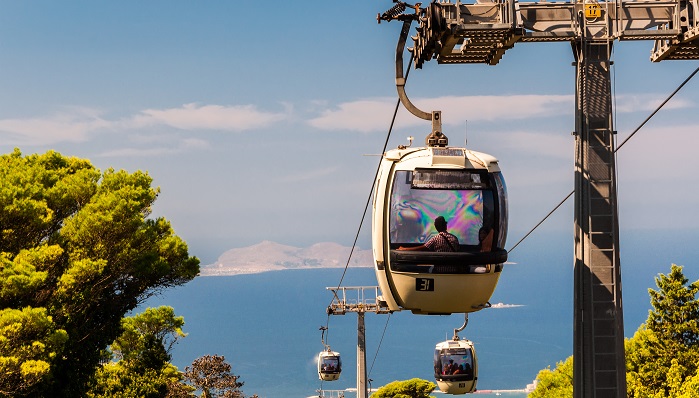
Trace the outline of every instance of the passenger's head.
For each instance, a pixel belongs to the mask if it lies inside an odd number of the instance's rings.
[[[490,230],[490,229],[486,227],[482,227],[479,231],[479,242],[482,242],[487,236]]]
[[[434,223],[435,229],[439,232],[443,232],[447,230],[447,223],[444,217],[440,216],[435,219]]]

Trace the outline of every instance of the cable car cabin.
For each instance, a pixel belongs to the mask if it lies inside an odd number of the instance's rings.
[[[478,367],[475,349],[472,342],[468,340],[452,340],[439,343],[436,346],[434,360],[435,379],[441,392],[449,394],[461,394],[470,393],[476,390]]]
[[[340,353],[329,350],[320,352],[318,358],[318,372],[320,380],[327,381],[334,381],[339,379],[341,372],[341,364]]]
[[[372,242],[376,274],[382,294],[381,300],[392,310],[408,309],[417,314],[442,314],[474,312],[486,307],[499,279],[507,254],[504,248],[507,231],[507,200],[505,183],[496,159],[489,155],[455,147],[394,148],[384,154],[374,188],[372,227]],[[409,251],[404,248],[418,248],[438,233],[433,223],[438,216],[443,216],[447,222],[447,231],[458,239],[458,244],[449,243],[449,251]]]

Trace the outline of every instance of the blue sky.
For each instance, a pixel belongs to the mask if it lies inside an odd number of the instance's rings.
[[[1,1],[0,10],[0,150],[5,154],[17,146],[26,154],[54,149],[66,155],[88,158],[98,167],[148,171],[162,191],[153,213],[167,217],[204,264],[211,263],[225,250],[269,240],[301,247],[326,240],[351,245],[370,189],[378,157],[387,133],[395,104],[394,56],[400,23],[376,23],[375,16],[394,5],[391,1],[326,2],[140,1],[99,2]],[[573,55],[568,43],[519,43],[495,66],[426,64],[422,70],[411,71],[406,91],[422,110],[443,110],[444,130],[454,146],[468,140],[468,147],[499,157],[508,183],[511,210],[509,247],[573,189]],[[618,153],[621,230],[666,235],[668,230],[683,231],[673,242],[683,248],[696,244],[698,219],[696,133],[699,102],[698,81],[693,81]],[[615,44],[613,72],[618,136],[623,140],[697,65],[696,61],[649,62],[652,42],[624,42]],[[401,110],[388,147],[395,147],[412,134],[420,144],[431,126]],[[541,228],[572,235],[572,206],[570,202]],[[369,223],[364,226],[360,245],[368,249]],[[674,260],[669,252],[663,270]]]

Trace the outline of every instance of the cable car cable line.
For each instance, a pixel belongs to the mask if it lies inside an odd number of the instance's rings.
[[[508,248],[508,253],[512,253],[513,250],[521,243],[543,223],[575,193],[572,191],[561,201],[541,220],[531,229],[514,245],[509,249]]]
[[[409,310],[415,314],[438,315],[472,312],[485,308],[494,290],[507,257],[504,247],[507,233],[507,205],[505,183],[497,158],[465,147],[449,146],[448,138],[442,131],[441,110],[427,112],[416,107],[406,95],[403,67],[405,44],[413,20],[423,20],[424,9],[416,9],[416,15],[388,16],[403,22],[396,50],[395,84],[402,106],[417,118],[431,121],[432,127],[422,147],[400,146],[384,153],[374,188],[374,204],[372,215],[372,245],[377,279],[382,295],[383,302],[390,311]],[[412,64],[413,55],[417,66],[418,54],[410,48]]]
[[[676,95],[699,71],[699,66],[661,103],[626,139],[614,149],[614,155],[624,145],[653,117],[658,113],[660,109]],[[510,253],[543,223],[547,219],[557,210],[574,194],[574,189],[540,221],[513,246],[507,251]]]
[[[360,222],[345,266],[337,288],[333,293],[334,297],[328,307],[329,308],[334,299],[340,300],[337,293],[341,286],[349,266],[353,252],[356,247],[360,232],[366,216],[367,211],[371,202],[373,190],[373,183],[372,184]],[[397,116],[401,101],[399,97],[396,104],[386,138],[383,146],[382,153],[386,151]],[[327,311],[326,326],[321,326],[322,333],[322,342],[325,348],[329,351],[329,347],[326,343],[329,332],[329,324],[331,312]],[[369,374],[376,360],[391,317],[389,312],[389,317],[387,318],[383,333],[373,359],[371,368]],[[407,81],[413,61],[412,55],[405,74],[405,81]],[[373,182],[377,177],[380,169],[381,163],[378,163]],[[323,383],[325,380],[321,375],[319,390],[322,390]],[[320,356],[318,360],[320,361]]]
[[[699,66],[668,96],[635,130],[615,149],[615,153],[639,131],[664,105],[678,92],[699,72]]]
[[[361,229],[364,222],[369,205],[371,201],[373,190],[373,183],[371,187],[357,231],[348,258],[338,285],[338,291],[341,286],[349,266],[353,252],[356,246]],[[382,153],[385,152],[394,126],[401,101],[398,98],[394,111],[387,135],[383,146]],[[405,75],[405,80],[407,81],[413,61],[412,55]],[[378,163],[373,181],[377,178],[380,168],[380,162]],[[326,330],[331,316],[328,312],[326,324]],[[333,291],[334,299],[339,299],[335,290]]]
[[[380,349],[389,323],[392,313],[389,313],[384,328],[382,335],[377,347],[372,363],[368,372],[368,376],[370,376],[372,371]]]
[[[364,208],[364,209],[358,229],[356,233],[352,247],[349,255],[342,275],[338,284],[338,289],[339,289],[345,276],[351,260],[351,257],[356,246],[361,229],[364,222],[369,205],[371,201],[373,190],[373,182]],[[394,126],[401,102],[398,98],[394,111],[390,126],[382,149],[382,153],[385,152]],[[413,58],[412,55],[405,75],[405,81],[408,78],[411,66],[413,62]],[[372,181],[375,181],[378,175],[380,168],[380,161],[377,166],[374,178]]]

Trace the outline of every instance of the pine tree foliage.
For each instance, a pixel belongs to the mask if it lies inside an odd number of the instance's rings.
[[[28,395],[37,390],[37,385],[47,381],[51,374],[51,365],[62,351],[68,338],[66,331],[59,329],[48,315],[46,309],[26,307],[22,309],[7,309],[0,310],[0,372],[2,372],[0,387],[0,396],[23,396]]]
[[[186,335],[182,330],[185,318],[176,316],[172,307],[163,306],[155,308],[148,308],[142,313],[122,319],[122,333],[111,345],[108,353],[115,362],[108,363],[101,367],[95,376],[87,395],[88,398],[133,397],[171,398],[180,397],[191,397],[194,389],[182,383],[183,375],[177,368],[170,363],[171,358],[170,351],[174,342]]]
[[[172,307],[168,306],[161,306],[156,308],[148,308],[142,313],[129,317],[124,318],[121,323],[123,332],[111,345],[110,349],[115,358],[128,361],[134,361],[143,356],[149,344],[161,350],[169,356],[173,346],[180,339],[186,336],[182,329],[184,322],[184,317],[176,316]]]
[[[541,370],[536,377],[537,383],[536,389],[528,395],[528,398],[573,398],[573,356],[569,356],[565,361],[557,363],[556,367],[552,370],[549,368]]]
[[[402,381],[396,381],[389,383],[378,389],[375,393],[371,395],[374,398],[424,398],[433,397],[429,395],[436,387],[434,383],[418,378]]]
[[[657,290],[649,289],[651,309],[646,322],[639,327],[634,336],[625,341],[627,396],[633,398],[692,398],[699,397],[699,301],[696,296],[699,291],[699,281],[690,283],[683,273],[683,267],[672,264],[668,275],[660,274],[656,277]],[[560,362],[553,371],[546,369],[541,371],[537,377],[537,388],[528,397],[535,398],[572,397],[572,356],[564,362]]]
[[[171,365],[164,369],[151,369],[153,368],[142,369],[137,371],[121,362],[107,364],[100,368],[94,377],[97,381],[87,393],[86,398],[162,398],[168,395],[172,386],[178,385],[178,378],[179,372]],[[179,395],[183,397],[188,395]]]
[[[188,255],[187,246],[173,231],[168,221],[163,218],[150,218],[151,208],[160,191],[151,187],[152,179],[147,173],[107,170],[101,173],[87,160],[64,156],[52,151],[39,155],[22,156],[19,149],[0,157],[0,323],[24,332],[4,335],[10,340],[0,346],[0,393],[22,386],[24,396],[83,397],[88,383],[98,367],[103,350],[120,334],[122,317],[152,295],[166,288],[183,284],[195,277],[199,269],[199,260]],[[25,320],[18,321],[18,311],[25,312]]]
[[[699,290],[699,281],[690,284],[682,271],[682,267],[672,264],[669,275],[660,274],[656,279],[657,290],[649,289],[652,309],[645,324],[641,326],[632,339],[626,342],[627,381],[629,396],[636,397],[650,396],[657,397],[675,397],[683,388],[683,384],[696,375],[699,368],[699,302],[696,297]]]

